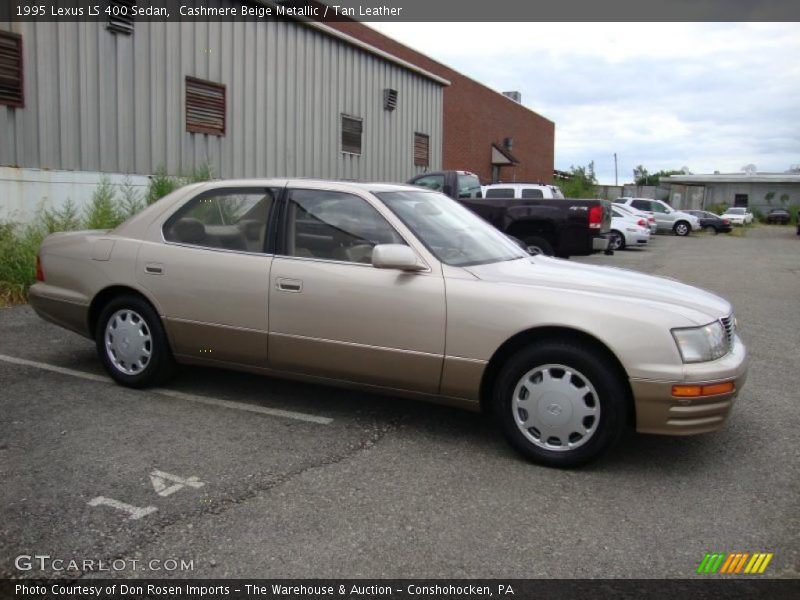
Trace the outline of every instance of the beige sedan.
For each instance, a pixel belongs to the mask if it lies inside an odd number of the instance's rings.
[[[493,412],[511,445],[537,463],[566,467],[584,464],[609,449],[629,423],[641,432],[682,435],[714,431],[722,425],[746,377],[746,356],[729,303],[711,293],[670,280],[604,267],[595,267],[529,254],[456,202],[439,193],[407,186],[303,180],[269,179],[212,182],[185,187],[164,198],[114,230],[53,234],[43,242],[30,302],[40,316],[95,340],[100,359],[112,377],[122,385],[141,387],[164,382],[178,363],[230,368],[354,387]]]

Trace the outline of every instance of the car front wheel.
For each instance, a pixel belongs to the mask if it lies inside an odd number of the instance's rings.
[[[549,341],[525,348],[510,359],[499,374],[494,391],[494,409],[504,435],[513,448],[529,460],[546,466],[568,468],[581,466],[599,457],[617,442],[626,425],[627,390],[621,372],[606,355],[571,342]]]
[[[117,382],[128,387],[139,388],[160,384],[167,380],[173,374],[175,365],[160,318],[150,304],[143,299],[133,295],[126,295],[115,298],[105,306],[98,319],[95,338],[98,355],[109,375]]]
[[[691,231],[691,226],[687,222],[683,221],[678,221],[673,228],[676,235],[681,236],[687,236]]]

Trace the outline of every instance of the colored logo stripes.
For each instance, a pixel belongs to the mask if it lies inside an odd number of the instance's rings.
[[[773,556],[773,553],[748,553],[706,553],[703,559],[699,565],[696,572],[700,574],[763,574]]]

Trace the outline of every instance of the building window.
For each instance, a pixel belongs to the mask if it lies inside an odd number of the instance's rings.
[[[21,35],[5,31],[0,31],[0,105],[5,105],[13,107],[24,107],[23,49]]]
[[[226,129],[226,87],[221,84],[202,80],[191,77],[186,77],[186,131],[193,133],[201,133],[219,136],[224,136]]]
[[[429,167],[429,136],[421,133],[414,133],[414,166]]]
[[[348,116],[343,114],[341,117],[342,128],[341,133],[341,140],[342,152],[360,155],[362,151],[363,120],[359,118]]]
[[[114,33],[119,33],[129,35],[133,33],[134,25],[133,12],[134,8],[134,4],[133,0],[111,0],[105,10],[109,16],[108,20],[107,29]]]
[[[734,199],[734,206],[737,207],[745,207],[745,208],[749,206],[749,199],[748,194],[735,194]]]

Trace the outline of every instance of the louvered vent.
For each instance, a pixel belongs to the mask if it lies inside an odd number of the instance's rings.
[[[398,98],[398,94],[397,90],[386,88],[388,89],[384,89],[384,109],[388,111],[392,111],[396,109],[397,105]]]
[[[226,89],[223,85],[186,76],[186,128],[188,132],[224,136],[226,124]]]
[[[429,136],[421,133],[414,133],[414,165],[426,167],[429,166]]]
[[[0,104],[16,107],[24,107],[23,62],[22,39],[20,35],[0,30]]]
[[[342,151],[347,153],[358,154],[362,154],[362,143],[363,121],[358,118],[342,115],[342,138],[341,136]]]
[[[111,0],[108,5],[109,17],[107,29],[114,33],[119,33],[129,35],[133,34],[134,25],[133,12],[134,0]]]

